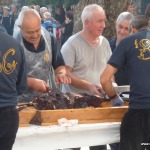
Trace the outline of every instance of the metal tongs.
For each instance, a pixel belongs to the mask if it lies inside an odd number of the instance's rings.
[[[34,106],[32,102],[27,102],[25,103],[19,103],[16,107],[17,110],[20,111],[27,108],[27,106]]]

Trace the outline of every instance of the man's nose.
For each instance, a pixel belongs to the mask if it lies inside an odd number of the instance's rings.
[[[32,35],[32,37],[37,37],[38,34],[35,32],[33,32]]]

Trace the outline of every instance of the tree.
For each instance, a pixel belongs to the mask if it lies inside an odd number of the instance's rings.
[[[6,5],[11,4],[13,0],[0,0],[0,5]]]
[[[65,7],[74,5],[74,19],[75,17],[74,33],[75,33],[81,30],[82,30],[82,25],[80,17],[81,17],[81,13],[84,7],[89,4],[95,3],[101,5],[104,9],[106,13],[107,18],[106,27],[103,34],[106,38],[110,39],[111,38],[115,35],[115,20],[118,15],[122,12],[127,10],[128,4],[133,0],[17,0],[19,1],[26,2],[25,5],[29,5],[38,4],[42,6],[45,6],[49,4],[53,7],[59,6],[63,6]],[[7,1],[5,0],[0,0],[3,1]]]
[[[82,30],[81,13],[84,7],[89,4],[95,4],[93,3],[101,5],[104,9],[106,13],[107,20],[106,25],[106,27],[103,34],[106,38],[110,39],[111,38],[115,35],[115,20],[120,13],[127,10],[128,4],[132,1],[130,0],[80,0],[78,4],[74,7],[74,15],[75,13],[74,19],[75,17],[74,33],[78,32],[78,31]]]
[[[65,5],[64,6],[70,5],[77,4],[77,2],[80,0],[26,0],[26,5],[30,5],[37,4],[43,6],[41,5],[45,6],[50,4],[51,5],[53,6],[51,7],[61,6]]]

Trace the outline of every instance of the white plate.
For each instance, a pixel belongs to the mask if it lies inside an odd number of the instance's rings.
[[[129,92],[130,90],[130,86],[128,85],[124,85],[122,86],[115,86],[114,89],[115,89],[117,93],[121,94],[123,92]]]

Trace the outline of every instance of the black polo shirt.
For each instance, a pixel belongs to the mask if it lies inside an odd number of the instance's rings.
[[[112,52],[113,52],[116,47],[116,43],[115,45],[116,41],[116,38],[114,38],[109,41],[109,42]]]

